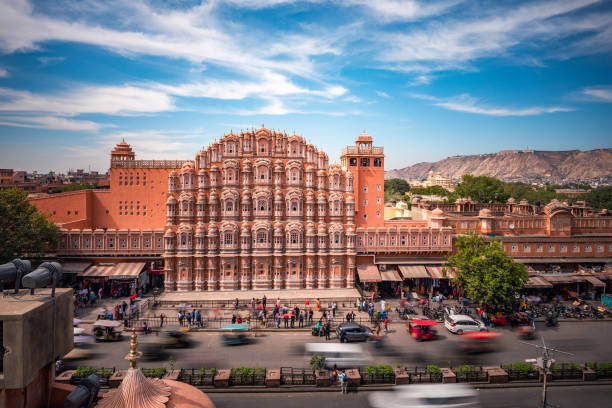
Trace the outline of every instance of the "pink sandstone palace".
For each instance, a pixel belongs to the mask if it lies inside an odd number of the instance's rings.
[[[585,205],[568,206],[557,201],[538,207],[511,199],[505,204],[479,204],[463,199],[454,204],[433,205],[414,200],[411,219],[384,219],[384,148],[373,146],[371,135],[358,135],[354,146],[343,148],[340,164],[329,164],[328,156],[300,137],[262,128],[238,134],[229,133],[196,154],[193,161],[138,160],[128,143],[120,142],[110,154],[110,190],[86,190],[34,198],[30,201],[60,226],[63,234],[56,256],[69,261],[87,261],[95,263],[163,261],[164,288],[168,291],[199,291],[300,288],[352,288],[355,283],[425,277],[442,278],[439,267],[453,248],[453,236],[470,231],[502,239],[505,250],[514,258],[531,265],[569,263],[606,265],[612,256],[612,219],[607,212],[596,212]]]

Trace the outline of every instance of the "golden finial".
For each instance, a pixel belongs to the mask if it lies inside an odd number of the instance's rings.
[[[133,328],[130,343],[130,354],[126,355],[125,359],[130,361],[130,368],[132,369],[136,369],[136,363],[138,359],[142,356],[142,352],[137,351],[137,337],[135,328]]]

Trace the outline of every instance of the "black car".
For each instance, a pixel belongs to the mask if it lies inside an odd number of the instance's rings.
[[[373,334],[371,329],[365,326],[356,323],[348,322],[346,323],[341,323],[336,329],[336,333],[341,342],[360,341],[367,341]]]

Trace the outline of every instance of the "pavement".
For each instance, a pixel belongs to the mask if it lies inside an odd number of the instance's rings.
[[[256,408],[260,407],[279,408],[307,408],[329,406],[336,408],[374,408],[369,402],[370,396],[376,392],[361,391],[343,395],[339,391],[328,393],[313,392],[299,393],[277,393],[255,394],[243,393],[221,394],[208,394],[217,408]],[[583,385],[579,387],[566,386],[556,386],[548,388],[547,401],[553,407],[567,407],[588,406],[597,407],[609,406],[612,389],[612,385]],[[532,387],[528,388],[512,388],[478,389],[481,406],[485,408],[491,407],[500,408],[534,408],[540,406],[541,396],[541,387]],[[390,405],[386,408],[395,408]]]
[[[305,343],[326,341],[321,337],[312,337],[308,332],[287,330],[278,332],[252,333],[251,344],[229,347],[221,344],[222,333],[213,332],[198,332],[189,334],[191,345],[187,348],[166,350],[158,355],[141,358],[138,363],[140,367],[155,367],[168,366],[168,358],[172,355],[176,361],[176,367],[185,368],[210,367],[227,368],[243,366],[276,368],[283,367],[308,367],[308,359],[303,352]],[[509,329],[494,329],[502,334],[493,352],[481,354],[468,354],[462,351],[463,337],[449,333],[444,327],[438,327],[440,339],[427,342],[418,342],[409,337],[402,325],[394,325],[383,341],[384,348],[375,348],[372,343],[360,343],[364,351],[377,364],[403,365],[408,367],[423,366],[427,364],[435,364],[441,366],[454,366],[462,364],[495,365],[520,361],[539,356],[539,350],[519,340],[514,332]],[[545,338],[547,345],[572,354],[553,356],[560,361],[572,361],[580,363],[588,361],[611,361],[609,341],[612,336],[612,324],[608,321],[594,322],[576,322],[549,329],[542,323],[537,323],[537,334]],[[123,358],[129,351],[129,338],[125,335],[123,340],[118,342],[80,344],[63,359],[65,367],[89,365],[100,367],[127,368],[127,363]],[[540,343],[539,339],[525,342],[534,345]]]
[[[243,291],[239,290],[227,291],[214,291],[164,292],[158,298],[159,301],[177,302],[188,302],[211,301],[232,300],[236,298],[240,300],[251,300],[252,298],[261,299],[265,294],[269,304],[273,304],[277,298],[285,299],[306,300],[310,300],[313,305],[316,298],[325,299],[360,298],[361,296],[358,290],[354,288],[343,288],[339,289],[291,289],[269,290],[253,290]]]

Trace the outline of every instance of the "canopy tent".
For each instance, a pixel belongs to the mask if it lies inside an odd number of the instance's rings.
[[[404,279],[423,278],[431,278],[427,271],[424,265],[400,265],[399,268],[401,274]]]
[[[591,284],[595,287],[605,287],[606,285],[606,284],[594,276],[586,276],[584,277],[587,282]]]
[[[361,282],[380,282],[382,279],[379,271],[377,266],[373,264],[368,264],[364,265],[357,265],[357,271],[358,275]]]
[[[558,284],[584,282],[586,281],[584,276],[560,275],[546,275],[548,276],[543,276],[544,279],[553,284]]]
[[[389,270],[385,271],[381,271],[380,273],[382,281],[402,281],[402,279],[397,271],[393,270]]]
[[[528,280],[525,285],[526,288],[552,288],[553,286],[551,283],[542,277],[537,276],[533,276],[528,278]]]
[[[90,278],[95,277],[99,278],[120,279],[136,279],[144,267],[146,262],[123,262],[118,264],[106,265],[101,264],[97,265],[93,265],[83,272],[78,275],[80,276]]]
[[[92,263],[90,262],[67,262],[62,264],[62,269],[63,273],[78,274],[79,274],[86,270]]]
[[[446,273],[446,275],[444,274],[442,266],[433,266],[429,265],[425,267],[433,279],[450,279],[455,278],[455,274],[453,270],[449,267],[445,267]]]

